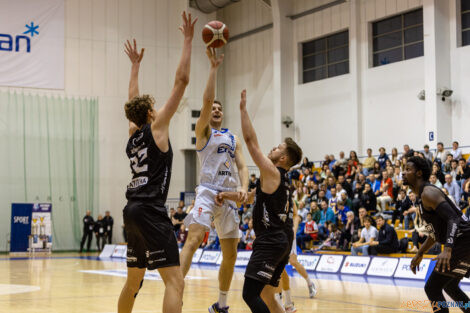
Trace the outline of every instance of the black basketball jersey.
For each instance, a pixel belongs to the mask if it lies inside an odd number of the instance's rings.
[[[126,197],[129,200],[151,201],[162,207],[164,206],[167,198],[171,175],[173,154],[170,142],[168,151],[164,153],[157,146],[154,140],[150,124],[146,124],[141,129],[136,131],[129,139],[126,150],[127,155],[130,161],[130,165],[133,176],[131,181],[127,187]]]
[[[446,244],[447,234],[447,222],[434,210],[430,211],[424,209],[421,198],[421,194],[417,199],[417,203],[419,208],[419,212],[421,216],[421,219],[417,219],[418,224],[418,228],[425,229],[425,233],[430,236],[436,241],[442,244]],[[463,234],[470,234],[470,223],[465,215],[461,212],[450,198],[439,188],[429,183],[426,183],[423,188],[429,186],[436,188],[444,195],[446,200],[455,212],[461,216],[458,224],[457,231],[455,238],[459,237]]]
[[[285,231],[292,232],[293,224],[293,210],[292,201],[290,193],[289,183],[286,170],[278,167],[280,174],[280,183],[276,191],[272,194],[262,193],[260,180],[257,181],[256,192],[256,198],[253,210],[253,225],[256,236],[258,237],[264,234],[279,231]]]

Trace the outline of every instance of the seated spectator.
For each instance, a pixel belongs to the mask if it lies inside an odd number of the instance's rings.
[[[252,245],[256,237],[253,227],[253,222],[251,218],[249,222],[249,227],[245,232],[244,237],[245,249],[248,250],[252,250]]]
[[[311,188],[309,191],[309,196],[308,196],[310,204],[312,202],[317,202],[318,199],[319,189],[318,183],[316,183],[312,181],[311,184]]]
[[[344,152],[342,150],[339,154],[339,158],[335,163],[331,171],[332,171],[335,177],[338,177],[339,175],[343,175],[346,173],[347,165],[347,161],[345,158]]]
[[[372,149],[368,148],[367,151],[367,157],[364,161],[364,164],[363,164],[365,171],[366,169],[368,174],[373,168],[376,161],[375,157],[372,154]]]
[[[451,168],[449,173],[452,177],[454,179],[452,180],[457,182],[458,168],[459,164],[457,160],[452,160],[451,163]]]
[[[455,204],[456,202],[454,198],[449,192],[446,188],[442,187],[444,188],[441,188],[441,189],[448,198]]]
[[[445,151],[444,146],[442,142],[439,142],[437,145],[437,147],[436,156],[434,160],[436,161],[437,159],[442,165],[445,161],[448,153],[449,152]]]
[[[451,154],[448,154],[444,163],[443,165],[442,163],[441,169],[442,169],[444,173],[449,173],[451,169],[452,161],[454,160]]]
[[[187,237],[188,233],[186,230],[185,225],[181,223],[180,228],[177,233],[177,243],[179,248],[181,248],[183,247]]]
[[[247,230],[249,228],[249,224],[248,226],[250,218],[246,217],[243,220],[243,222],[240,227],[240,228],[243,232]]]
[[[424,153],[423,153],[425,158],[431,162],[433,161],[433,154],[430,150],[429,147],[430,146],[426,144],[425,146],[424,144]]]
[[[246,218],[251,219],[252,217],[252,207],[249,205],[243,204],[242,207],[243,207],[242,220],[245,220]]]
[[[398,228],[401,230],[404,217],[403,213],[408,210],[411,206],[412,204],[404,189],[400,189],[395,206],[395,210],[393,211],[392,218],[392,226],[396,225],[395,224],[396,219],[399,218],[399,224]]]
[[[248,189],[248,191],[250,191],[256,188],[257,180],[257,178],[255,174],[251,174],[250,177]]]
[[[170,208],[169,212],[168,216],[169,215],[170,220],[172,220],[174,215],[176,212],[174,208]]]
[[[460,158],[458,162],[459,162],[459,166],[457,168],[457,175],[456,177],[457,181],[461,181],[461,182],[469,178],[470,178],[470,166],[468,166],[465,159],[464,158]]]
[[[369,216],[370,217],[367,212],[367,210],[363,207],[362,206],[359,210],[359,228],[361,232],[363,227],[364,229],[365,225],[365,218]],[[375,221],[375,220],[371,218],[371,222],[374,227],[376,226]],[[360,231],[358,235],[359,237],[360,235]]]
[[[188,215],[187,214],[186,212],[183,212],[183,208],[182,206],[178,206],[176,213],[174,213],[172,220],[173,226],[174,224],[174,229],[175,233],[178,232],[178,231],[183,223],[184,218]]]
[[[368,178],[370,186],[373,192],[376,196],[379,194],[380,190],[381,181],[377,179],[375,175],[371,174]]]
[[[209,234],[208,241],[207,239],[207,244],[205,245],[205,249],[210,250],[218,250],[220,249],[220,245],[219,238],[216,231],[215,227],[214,222],[211,222],[211,228]]]
[[[441,183],[442,184],[446,183],[445,182],[445,177],[441,170],[441,169],[437,162],[434,162],[432,166],[432,173],[430,174],[434,174]]]
[[[307,235],[312,239],[310,240],[317,240],[318,236],[318,226],[312,217],[312,213],[308,213],[306,218],[306,222],[304,228],[304,233]]]
[[[437,178],[436,175],[432,174],[431,175],[429,180],[431,184],[439,188],[442,188],[442,184],[440,182]]]
[[[338,221],[338,225],[345,225],[347,221],[347,213],[350,212],[350,208],[344,205],[345,204],[341,201],[340,200],[337,204],[337,209],[336,216]]]
[[[453,157],[453,158],[458,160],[462,158],[462,151],[459,147],[459,143],[456,141],[454,141],[452,145],[452,151],[451,149],[450,153]]]
[[[310,207],[307,207],[304,203],[300,203],[300,205],[298,207],[298,215],[302,218],[300,219],[305,220],[307,215],[310,211]]]
[[[343,202],[343,204],[344,206],[350,208],[348,209],[352,210],[352,203],[351,199],[349,199],[347,194],[346,193],[342,193],[344,194],[341,194],[341,197],[339,201]]]
[[[352,204],[351,208],[353,212],[354,211],[355,214],[358,214],[359,207],[361,206],[361,200],[363,192],[363,188],[361,184],[358,181],[354,190],[352,200]]]
[[[320,190],[318,196],[317,202],[320,206],[322,202],[325,201],[328,203],[328,198],[326,196],[326,192],[324,190]],[[322,186],[324,186],[323,184]]]
[[[380,166],[380,169],[385,169],[386,165],[386,160],[388,160],[389,159],[387,153],[386,155],[386,151],[384,147],[380,147],[382,148],[379,148],[379,153],[380,153],[378,158],[378,162]],[[375,169],[375,164],[374,166],[374,171]],[[378,173],[373,173],[376,174],[380,174]]]
[[[345,226],[342,231],[339,243],[339,248],[345,251],[349,251],[349,244],[352,240],[354,242],[359,240],[359,238],[357,234],[358,233],[359,225],[359,220],[352,211],[350,211],[346,213],[347,219]]]
[[[331,194],[331,198],[329,198],[328,206],[334,211],[332,212],[336,212],[336,207],[338,200],[336,190],[336,188],[331,188],[330,190]]]
[[[345,190],[348,196],[348,197],[352,197],[353,193],[353,190],[351,184],[345,179],[344,175],[339,175],[338,177],[337,184],[341,184],[342,189]],[[338,193],[338,190],[337,191]]]
[[[410,220],[414,220],[416,215],[418,205],[416,201],[416,196],[412,191],[409,195],[409,198],[411,202],[411,205],[409,209],[403,212],[404,217],[405,221],[404,222],[405,230],[408,230],[409,228],[409,222]]]
[[[378,230],[378,235],[377,239],[369,244],[369,255],[388,254],[398,252],[399,248],[398,236],[394,228],[387,224],[383,216],[380,214],[376,217],[376,221]]]
[[[315,223],[319,224],[321,217],[321,211],[317,203],[315,202],[311,202],[310,205],[310,213],[312,214],[312,218],[315,222]]]
[[[458,206],[458,204],[461,198],[460,186],[454,181],[453,180],[451,175],[450,174],[446,174],[448,175],[445,175],[445,179],[446,183],[443,186],[443,188],[447,189],[448,192],[450,196],[452,196],[453,199],[455,204]]]
[[[343,194],[348,195],[347,191],[343,189],[342,184],[339,183],[339,181],[336,185],[336,196],[339,202],[339,200],[341,200]]]
[[[334,213],[332,209],[328,207],[328,203],[324,200],[321,204],[321,216],[318,228],[318,238],[321,240],[325,240],[327,237],[327,232],[326,223],[328,223],[326,222],[335,223],[335,217]]]
[[[328,237],[322,245],[323,246],[335,248],[338,248],[341,236],[341,232],[337,227],[336,225],[331,223],[331,224],[328,225],[329,234]]]
[[[376,197],[374,193],[371,188],[371,184],[366,183],[362,194],[361,197],[361,206],[367,209],[367,211],[376,211],[377,202]]]
[[[368,250],[369,246],[377,237],[377,229],[373,226],[371,225],[372,221],[372,218],[368,216],[367,215],[364,219],[364,226],[366,226],[362,229],[361,234],[359,241],[353,243],[352,247],[351,248],[351,255],[356,256],[358,255],[358,252],[362,252],[362,255],[367,256],[368,254]]]
[[[313,163],[309,161],[310,160],[306,157],[304,157],[302,161],[302,163],[300,167],[301,170],[306,169],[312,169],[313,165]]]
[[[393,182],[388,176],[388,172],[389,171],[386,170],[382,171],[382,177],[383,177],[377,199],[377,211],[382,212],[386,209],[386,205],[391,203],[393,199]]]

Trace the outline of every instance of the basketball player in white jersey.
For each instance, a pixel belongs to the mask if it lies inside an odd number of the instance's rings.
[[[208,309],[210,313],[228,312],[227,297],[231,282],[237,254],[237,247],[239,239],[239,219],[237,205],[232,201],[226,201],[221,207],[215,204],[215,196],[222,191],[237,191],[238,182],[236,178],[236,167],[242,188],[238,192],[238,202],[243,203],[247,200],[248,180],[248,172],[241,149],[241,144],[237,137],[227,129],[221,128],[223,117],[222,105],[218,101],[214,101],[215,95],[215,86],[217,70],[223,59],[223,55],[217,58],[214,49],[208,49],[207,54],[211,63],[210,73],[203,98],[203,104],[199,118],[196,124],[196,147],[201,164],[200,183],[197,189],[195,205],[184,221],[185,225],[189,228],[188,236],[180,256],[181,267],[184,277],[188,273],[193,255],[202,242],[206,232],[210,230],[211,220],[213,219],[220,242],[223,258],[219,271],[219,300]]]

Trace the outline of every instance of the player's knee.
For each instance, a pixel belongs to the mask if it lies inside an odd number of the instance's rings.
[[[127,280],[125,286],[125,287],[128,291],[128,292],[134,296],[134,298],[138,295],[139,291],[141,288],[143,284],[143,278],[140,282],[136,280]]]
[[[237,252],[236,250],[234,251],[223,251],[223,257],[222,262],[226,264],[235,264],[237,257]]]

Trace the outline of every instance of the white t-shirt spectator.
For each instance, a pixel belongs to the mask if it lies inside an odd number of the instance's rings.
[[[459,148],[458,148],[455,150],[452,149],[450,152],[451,155],[452,153],[453,159],[460,160],[458,159],[462,158],[462,150]]]
[[[301,220],[306,220],[306,215],[307,217],[308,212],[310,212],[310,208],[307,208],[306,206],[304,207],[298,211],[298,215],[303,219]]]
[[[361,237],[364,238],[364,242],[369,242],[371,238],[375,238],[376,239],[378,238],[378,234],[377,229],[373,226],[371,225],[368,230],[365,226],[362,230],[361,233]]]

